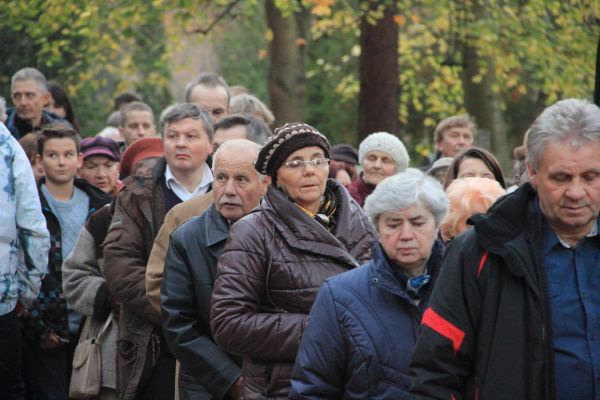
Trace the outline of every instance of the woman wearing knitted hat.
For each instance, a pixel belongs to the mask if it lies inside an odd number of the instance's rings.
[[[367,196],[371,194],[379,182],[387,177],[403,171],[408,167],[410,160],[408,153],[404,145],[398,137],[386,132],[378,132],[370,135],[362,141],[359,147],[359,161],[363,170],[358,179],[354,180],[348,188],[349,193],[362,207]]]
[[[211,324],[214,340],[223,350],[243,357],[242,378],[242,398],[287,399],[290,386],[291,371],[303,332],[308,322],[308,315],[320,284],[329,277],[354,268],[370,259],[376,239],[375,230],[360,207],[350,199],[345,189],[334,180],[327,179],[330,148],[327,139],[313,127],[302,123],[289,123],[277,129],[261,150],[254,166],[260,173],[271,177],[272,183],[259,208],[234,224],[231,229],[228,242],[219,260],[212,300]]]

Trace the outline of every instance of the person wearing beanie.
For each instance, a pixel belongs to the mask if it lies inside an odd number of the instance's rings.
[[[360,175],[348,188],[350,194],[362,207],[367,196],[371,194],[375,188],[383,179],[387,177],[403,171],[408,167],[410,160],[408,153],[403,143],[398,137],[386,132],[376,132],[366,137],[361,143],[359,147],[359,161],[363,170]]]
[[[328,141],[318,130],[304,123],[288,123],[277,129],[259,152],[255,165],[258,172],[271,178],[271,183],[258,208],[232,225],[227,244],[218,262],[216,280],[212,296],[211,329],[215,341],[225,352],[243,356],[241,398],[288,399],[292,368],[317,290],[325,279],[358,266],[371,258],[371,253],[377,239],[374,228],[362,210],[350,197],[345,189],[334,180],[328,178],[330,147]]]
[[[83,162],[82,166],[79,170],[79,176],[100,189],[104,192],[114,197],[124,185],[119,179],[119,163],[121,159],[121,155],[118,143],[111,139],[98,136],[91,138],[86,138],[81,141],[81,152],[83,155]]]
[[[333,146],[331,150],[331,156],[329,178],[335,179],[347,188],[357,177],[356,165],[358,165],[358,152],[355,148],[348,144],[339,144]]]
[[[161,139],[157,137],[149,137],[147,138],[141,138],[132,143],[123,154],[121,162],[121,174],[126,177],[131,175],[136,176],[143,176],[144,174],[152,169],[158,159],[163,156],[164,152],[163,147],[163,143]]]

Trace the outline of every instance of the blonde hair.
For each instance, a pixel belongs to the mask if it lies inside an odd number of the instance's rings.
[[[469,217],[476,213],[485,213],[494,202],[500,197],[506,194],[506,190],[495,180],[487,178],[471,177],[468,178],[458,179],[452,182],[446,191],[449,202],[449,207],[448,212],[442,221],[440,226],[440,230],[443,240],[446,242],[466,230],[467,226],[466,222]]]

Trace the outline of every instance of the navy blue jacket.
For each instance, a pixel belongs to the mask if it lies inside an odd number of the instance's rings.
[[[321,288],[311,311],[308,327],[305,332],[293,371],[291,399],[401,399],[406,397],[410,384],[409,363],[419,332],[420,319],[428,301],[440,263],[443,250],[441,242],[436,242],[428,263],[428,270],[432,277],[424,296],[418,306],[412,301],[395,275],[379,243],[376,247],[372,261],[359,268],[328,279]]]
[[[8,108],[6,112],[7,118],[5,124],[15,139],[19,140],[22,137],[31,132],[35,130],[29,123],[19,118],[14,108]],[[61,118],[50,112],[43,110],[42,113],[42,118],[40,126],[42,126],[53,123],[58,122],[64,123],[71,126],[67,120]]]

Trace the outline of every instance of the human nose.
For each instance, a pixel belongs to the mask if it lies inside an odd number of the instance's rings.
[[[233,179],[228,179],[225,185],[224,192],[225,194],[229,196],[236,195],[235,185]]]
[[[409,225],[411,224],[403,224],[400,228],[400,240],[407,241],[412,239],[414,235],[413,228]]]
[[[585,187],[578,178],[570,184],[565,192],[565,196],[572,201],[578,201],[584,198],[586,195]]]

